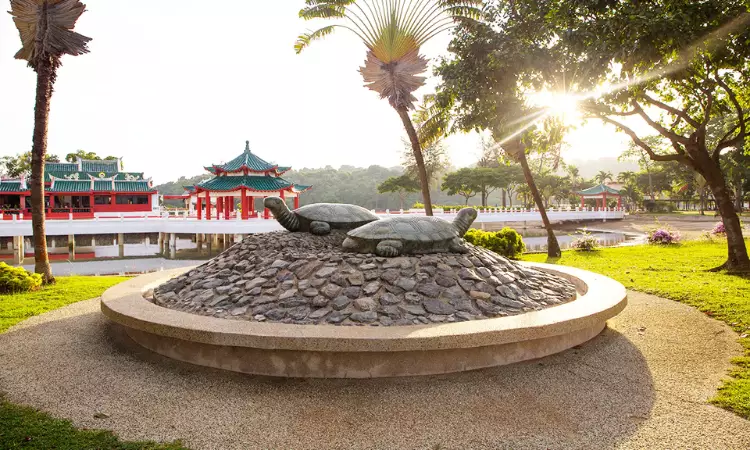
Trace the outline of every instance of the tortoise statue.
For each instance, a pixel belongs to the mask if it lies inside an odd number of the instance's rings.
[[[329,203],[320,203],[303,206],[292,211],[288,208],[284,200],[279,197],[269,197],[264,200],[264,206],[270,210],[275,218],[283,227],[292,232],[303,231],[318,235],[324,235],[329,234],[332,228],[348,230],[376,221],[380,218],[370,211],[358,205]]]
[[[373,253],[383,257],[392,257],[404,254],[453,252],[462,253],[469,252],[462,237],[477,217],[477,211],[472,208],[465,208],[460,210],[453,222],[451,223],[436,217],[413,216],[388,218],[379,220],[349,231],[342,247],[347,250],[362,253]]]

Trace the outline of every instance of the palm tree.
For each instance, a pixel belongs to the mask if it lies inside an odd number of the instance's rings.
[[[88,52],[87,45],[89,38],[72,31],[78,19],[85,10],[85,5],[78,0],[11,0],[11,9],[10,13],[19,32],[23,47],[16,53],[15,58],[27,61],[29,66],[37,73],[37,80],[32,155],[31,189],[32,227],[35,249],[35,271],[42,275],[44,284],[54,282],[48,257],[45,230],[44,173],[44,164],[47,148],[47,138],[50,103],[57,71],[61,64],[61,56],[65,54],[78,55]]]
[[[613,179],[613,175],[612,173],[607,171],[601,170],[594,177],[596,181],[600,184],[604,184],[608,181],[607,180],[611,181]]]
[[[635,172],[631,171],[626,171],[618,173],[617,177],[617,181],[620,183],[627,185],[628,184],[634,183],[637,178],[637,174]]]
[[[481,0],[425,0],[415,1],[393,0],[306,0],[306,5],[299,13],[300,17],[306,20],[322,18],[329,19],[341,19],[343,23],[329,25],[312,32],[300,35],[295,45],[296,52],[300,53],[314,40],[322,38],[333,32],[336,27],[347,29],[360,38],[367,48],[367,54],[364,66],[360,68],[366,87],[378,93],[381,98],[387,98],[391,106],[398,112],[409,138],[416,163],[427,215],[432,215],[431,198],[429,190],[429,182],[425,168],[420,141],[409,114],[416,100],[412,93],[424,85],[425,77],[419,75],[427,70],[428,60],[419,54],[420,48],[434,36],[453,27],[457,21],[479,18]]]

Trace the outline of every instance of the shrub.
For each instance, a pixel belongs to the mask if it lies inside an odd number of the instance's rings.
[[[666,227],[662,227],[649,231],[648,236],[648,241],[650,244],[665,245],[678,244],[681,238],[680,234],[676,231]]]
[[[34,273],[30,273],[20,267],[13,267],[3,262],[0,262],[0,294],[26,292],[38,289],[42,282],[41,275]]]
[[[710,233],[715,236],[720,235],[725,236],[726,234],[726,230],[723,222],[717,222],[714,227],[711,231]]]
[[[505,226],[502,230],[495,232],[487,232],[476,229],[469,229],[463,239],[472,244],[486,248],[503,256],[514,259],[521,255],[526,249],[525,245],[520,234],[513,229]]]
[[[570,248],[580,251],[592,251],[600,246],[599,240],[584,229],[580,234],[580,235],[573,240],[570,245]]]

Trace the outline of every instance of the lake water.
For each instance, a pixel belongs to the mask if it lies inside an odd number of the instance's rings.
[[[626,245],[632,245],[643,241],[640,236],[618,232],[589,231],[589,234],[594,237],[599,241],[600,246],[608,247]],[[525,230],[517,230],[523,236],[523,240],[526,246],[527,252],[539,252],[547,250],[547,238],[545,230],[533,229],[527,229]],[[570,244],[577,238],[581,236],[580,232],[554,231],[561,249],[566,249],[570,248]]]

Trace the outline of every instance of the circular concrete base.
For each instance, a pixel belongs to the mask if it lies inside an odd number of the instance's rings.
[[[579,297],[571,302],[542,310],[509,317],[434,325],[375,327],[345,327],[329,325],[301,325],[239,321],[196,315],[160,307],[143,298],[143,292],[189,269],[183,269],[143,275],[111,288],[102,296],[101,309],[108,318],[124,326],[129,336],[140,345],[162,355],[195,364],[251,374],[290,377],[335,378],[361,378],[441,374],[508,364],[547,356],[586,342],[602,331],[608,319],[618,314],[626,305],[626,291],[620,283],[600,275],[568,267],[534,264],[535,268],[553,273],[572,281],[579,291]]]

